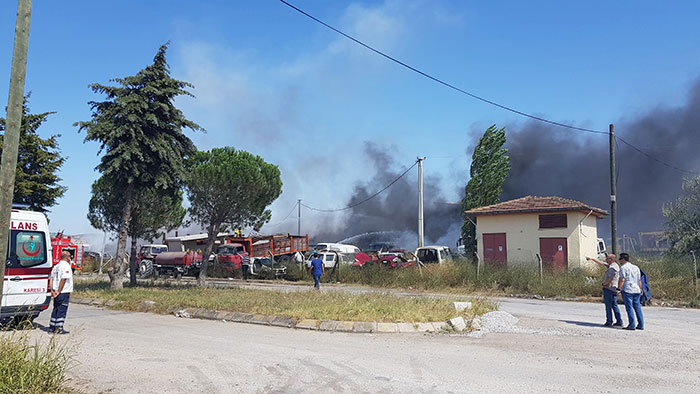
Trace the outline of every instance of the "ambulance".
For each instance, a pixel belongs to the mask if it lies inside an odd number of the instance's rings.
[[[52,267],[52,254],[51,241],[47,219],[43,213],[13,209],[11,215],[9,242],[7,253],[5,277],[3,287],[2,304],[0,310],[0,324],[5,324],[13,319],[17,321],[26,320],[30,321],[37,317],[41,311],[47,309],[51,298],[48,289],[48,280]]]

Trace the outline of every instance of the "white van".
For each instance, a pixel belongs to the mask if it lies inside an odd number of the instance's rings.
[[[359,248],[353,245],[337,243],[320,243],[315,246],[315,250],[323,250],[334,251],[346,254],[355,254],[360,252]]]
[[[415,254],[422,264],[428,264],[432,264],[430,263],[441,264],[447,260],[454,259],[450,250],[447,246],[425,246],[417,248]]]
[[[48,280],[52,267],[52,253],[51,240],[46,217],[43,213],[17,210],[13,209],[11,213],[9,244],[7,254],[2,303],[0,310],[0,323],[4,324],[12,319],[19,320],[32,320],[38,316],[41,311],[48,308],[50,300],[48,289]]]
[[[324,263],[325,268],[329,269],[334,267],[339,258],[339,264],[351,264],[355,261],[354,254],[345,253],[333,251],[325,251],[317,253],[318,257],[322,259]],[[306,262],[307,267],[311,267],[311,262],[315,255],[310,255]]]

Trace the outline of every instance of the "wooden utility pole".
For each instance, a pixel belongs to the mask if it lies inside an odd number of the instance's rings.
[[[29,34],[32,4],[32,0],[18,0],[18,7],[16,23],[7,112],[0,171],[0,306],[2,302],[2,298],[6,265],[8,241],[17,159],[19,138],[22,116]]]
[[[611,209],[611,223],[612,253],[617,255],[617,232],[616,209],[616,171],[615,146],[614,125],[610,123],[609,128],[610,163],[610,167],[611,193],[610,197]]]

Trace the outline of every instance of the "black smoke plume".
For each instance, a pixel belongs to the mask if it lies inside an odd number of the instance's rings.
[[[358,237],[352,242],[360,247],[367,247],[368,243],[373,241],[394,243],[395,247],[415,248],[417,237],[418,196],[417,169],[415,168],[381,194],[349,211],[340,229],[317,229],[314,233],[314,241],[339,241],[359,234],[370,233],[367,237]],[[453,225],[460,222],[460,206],[446,204],[441,189],[441,178],[433,176],[424,176],[424,202],[425,234],[426,242],[434,242],[445,236]],[[355,185],[352,195],[346,205],[352,205],[362,201],[393,181],[404,172],[388,153],[394,150],[376,147],[376,144],[365,143],[365,155],[370,159],[376,172],[370,180],[361,182]]]
[[[656,158],[671,165],[692,171],[686,174],[670,168],[638,152],[621,142],[617,141],[617,193],[618,235],[627,234],[634,237],[638,231],[656,231],[662,229],[664,221],[661,211],[662,203],[675,199],[679,195],[683,177],[697,175],[700,169],[700,80],[690,90],[685,104],[676,108],[659,106],[639,118],[617,123],[615,130],[617,135]],[[583,135],[579,132],[546,125],[533,121],[520,126],[508,126],[507,145],[511,157],[512,169],[504,185],[503,201],[528,195],[557,196],[578,200],[609,211],[610,205],[609,139],[607,135]],[[609,219],[598,224],[600,234],[609,236]]]
[[[621,142],[617,141],[617,192],[618,236],[625,234],[635,237],[638,231],[657,231],[662,229],[664,221],[661,211],[662,204],[678,197],[684,176],[698,175],[700,168],[700,80],[690,88],[685,104],[675,108],[659,106],[638,117],[616,122],[616,134],[654,157],[667,163],[691,171],[686,173],[672,169],[638,152]],[[609,139],[607,135],[589,134],[532,121],[523,124],[507,125],[507,146],[513,169],[504,183],[503,201],[530,195],[543,196],[557,196],[577,200],[609,211],[610,205]],[[378,241],[391,241],[380,236],[381,232],[397,231],[413,234],[417,233],[417,182],[415,172],[411,172],[379,196],[351,210],[340,229],[319,228],[315,232],[315,241],[336,241],[367,232],[380,232],[372,237],[357,240],[356,244]],[[427,176],[424,181],[425,193],[425,234],[427,239],[434,242],[450,234],[450,242],[456,240],[462,220],[459,206],[444,204],[441,187],[463,189],[468,173],[462,178],[451,179],[447,186],[440,178]],[[404,172],[387,153],[392,149],[379,149],[367,142],[365,152],[375,166],[376,173],[371,180],[357,184],[348,205],[362,201]],[[610,236],[609,218],[598,222],[599,235]],[[482,133],[474,133],[474,142],[467,152],[468,157]],[[442,243],[452,245],[445,238]]]

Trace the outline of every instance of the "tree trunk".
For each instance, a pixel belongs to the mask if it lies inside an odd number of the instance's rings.
[[[137,265],[137,237],[131,236],[131,248],[129,261],[130,273],[130,286],[136,286],[137,282],[136,277],[138,272]]]
[[[207,241],[207,245],[202,258],[203,259],[201,268],[198,279],[198,284],[203,285],[207,277],[207,271],[209,263],[209,257],[212,253],[216,238],[219,232],[221,226],[220,222],[216,224],[212,224],[208,227],[207,231],[208,237]]]
[[[122,213],[122,220],[119,226],[118,233],[118,239],[115,263],[114,267],[108,271],[108,273],[110,280],[110,288],[114,290],[118,290],[123,288],[123,278],[128,266],[128,262],[126,250],[126,246],[128,235],[128,228],[130,223],[134,192],[134,186],[130,184],[125,191],[125,204]]]

